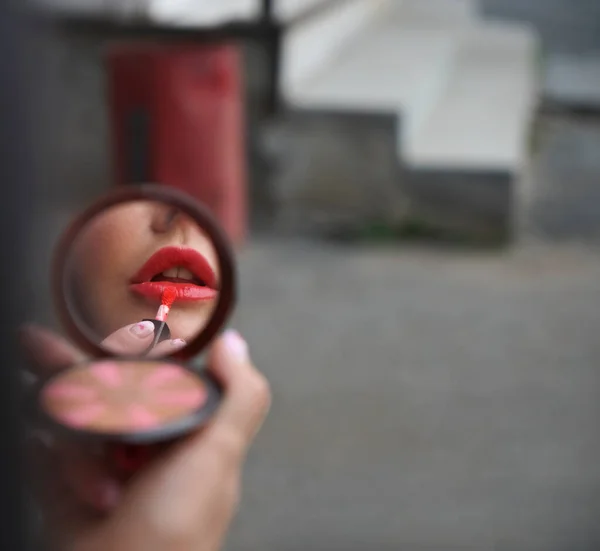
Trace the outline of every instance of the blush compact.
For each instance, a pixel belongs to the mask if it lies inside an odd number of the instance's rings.
[[[88,356],[88,360],[68,367],[40,382],[35,388],[33,402],[36,421],[49,431],[99,447],[118,475],[128,478],[170,444],[203,427],[218,408],[222,395],[220,384],[206,369],[192,365],[193,358],[202,353],[225,326],[233,309],[236,288],[234,256],[226,235],[207,209],[182,192],[161,185],[139,185],[112,192],[86,210],[70,225],[57,246],[53,270],[53,286],[58,313],[68,335]]]
[[[168,426],[182,430],[187,426],[194,426],[201,422],[210,398],[216,395],[198,375],[178,364],[156,362],[126,361],[117,362],[109,360],[71,368],[61,373],[46,383],[41,393],[41,405],[49,417],[73,430],[83,430],[90,434],[119,435],[117,439],[126,438],[132,440],[153,439],[152,432],[164,430]]]

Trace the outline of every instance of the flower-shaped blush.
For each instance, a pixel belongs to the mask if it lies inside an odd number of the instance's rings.
[[[177,364],[146,361],[127,362],[106,360],[72,368],[53,378],[42,390],[41,400],[43,408],[52,419],[69,428],[94,433],[108,433],[129,434],[156,430],[181,420],[202,408],[207,402],[208,392],[202,379],[192,372]]]

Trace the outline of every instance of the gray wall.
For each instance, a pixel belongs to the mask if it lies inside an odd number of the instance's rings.
[[[600,0],[480,0],[483,14],[530,22],[536,26],[540,32],[545,43],[546,51],[551,54],[560,53],[578,54],[593,51],[600,51]]]

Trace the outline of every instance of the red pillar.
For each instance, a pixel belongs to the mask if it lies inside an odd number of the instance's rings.
[[[247,228],[247,172],[244,115],[244,97],[241,61],[238,49],[235,45],[166,45],[145,43],[120,45],[111,49],[108,55],[108,86],[116,183],[121,185],[149,182],[160,183],[181,189],[207,205],[220,221],[234,243],[239,245],[245,240]]]

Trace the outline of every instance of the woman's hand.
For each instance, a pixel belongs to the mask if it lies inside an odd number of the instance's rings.
[[[123,327],[110,335],[101,343],[103,347],[115,354],[128,354],[130,355],[143,354],[153,342],[154,336],[154,323],[147,321],[142,321],[137,323]],[[171,354],[186,346],[187,343],[181,339],[171,339],[157,344],[150,352],[147,356],[152,357],[164,356]]]
[[[40,477],[47,529],[60,548],[72,551],[175,551],[182,550],[215,551],[220,548],[239,499],[241,473],[246,453],[262,423],[270,404],[270,392],[264,377],[258,373],[249,359],[246,344],[236,332],[229,332],[214,345],[210,355],[209,368],[224,387],[225,395],[222,405],[209,425],[202,431],[177,444],[136,476],[126,487],[120,487],[102,463],[79,446],[43,439],[38,440],[33,456],[36,461],[35,473]],[[30,327],[23,331],[24,345],[40,372],[52,371],[72,364],[82,359],[82,355],[63,340],[44,329]]]

